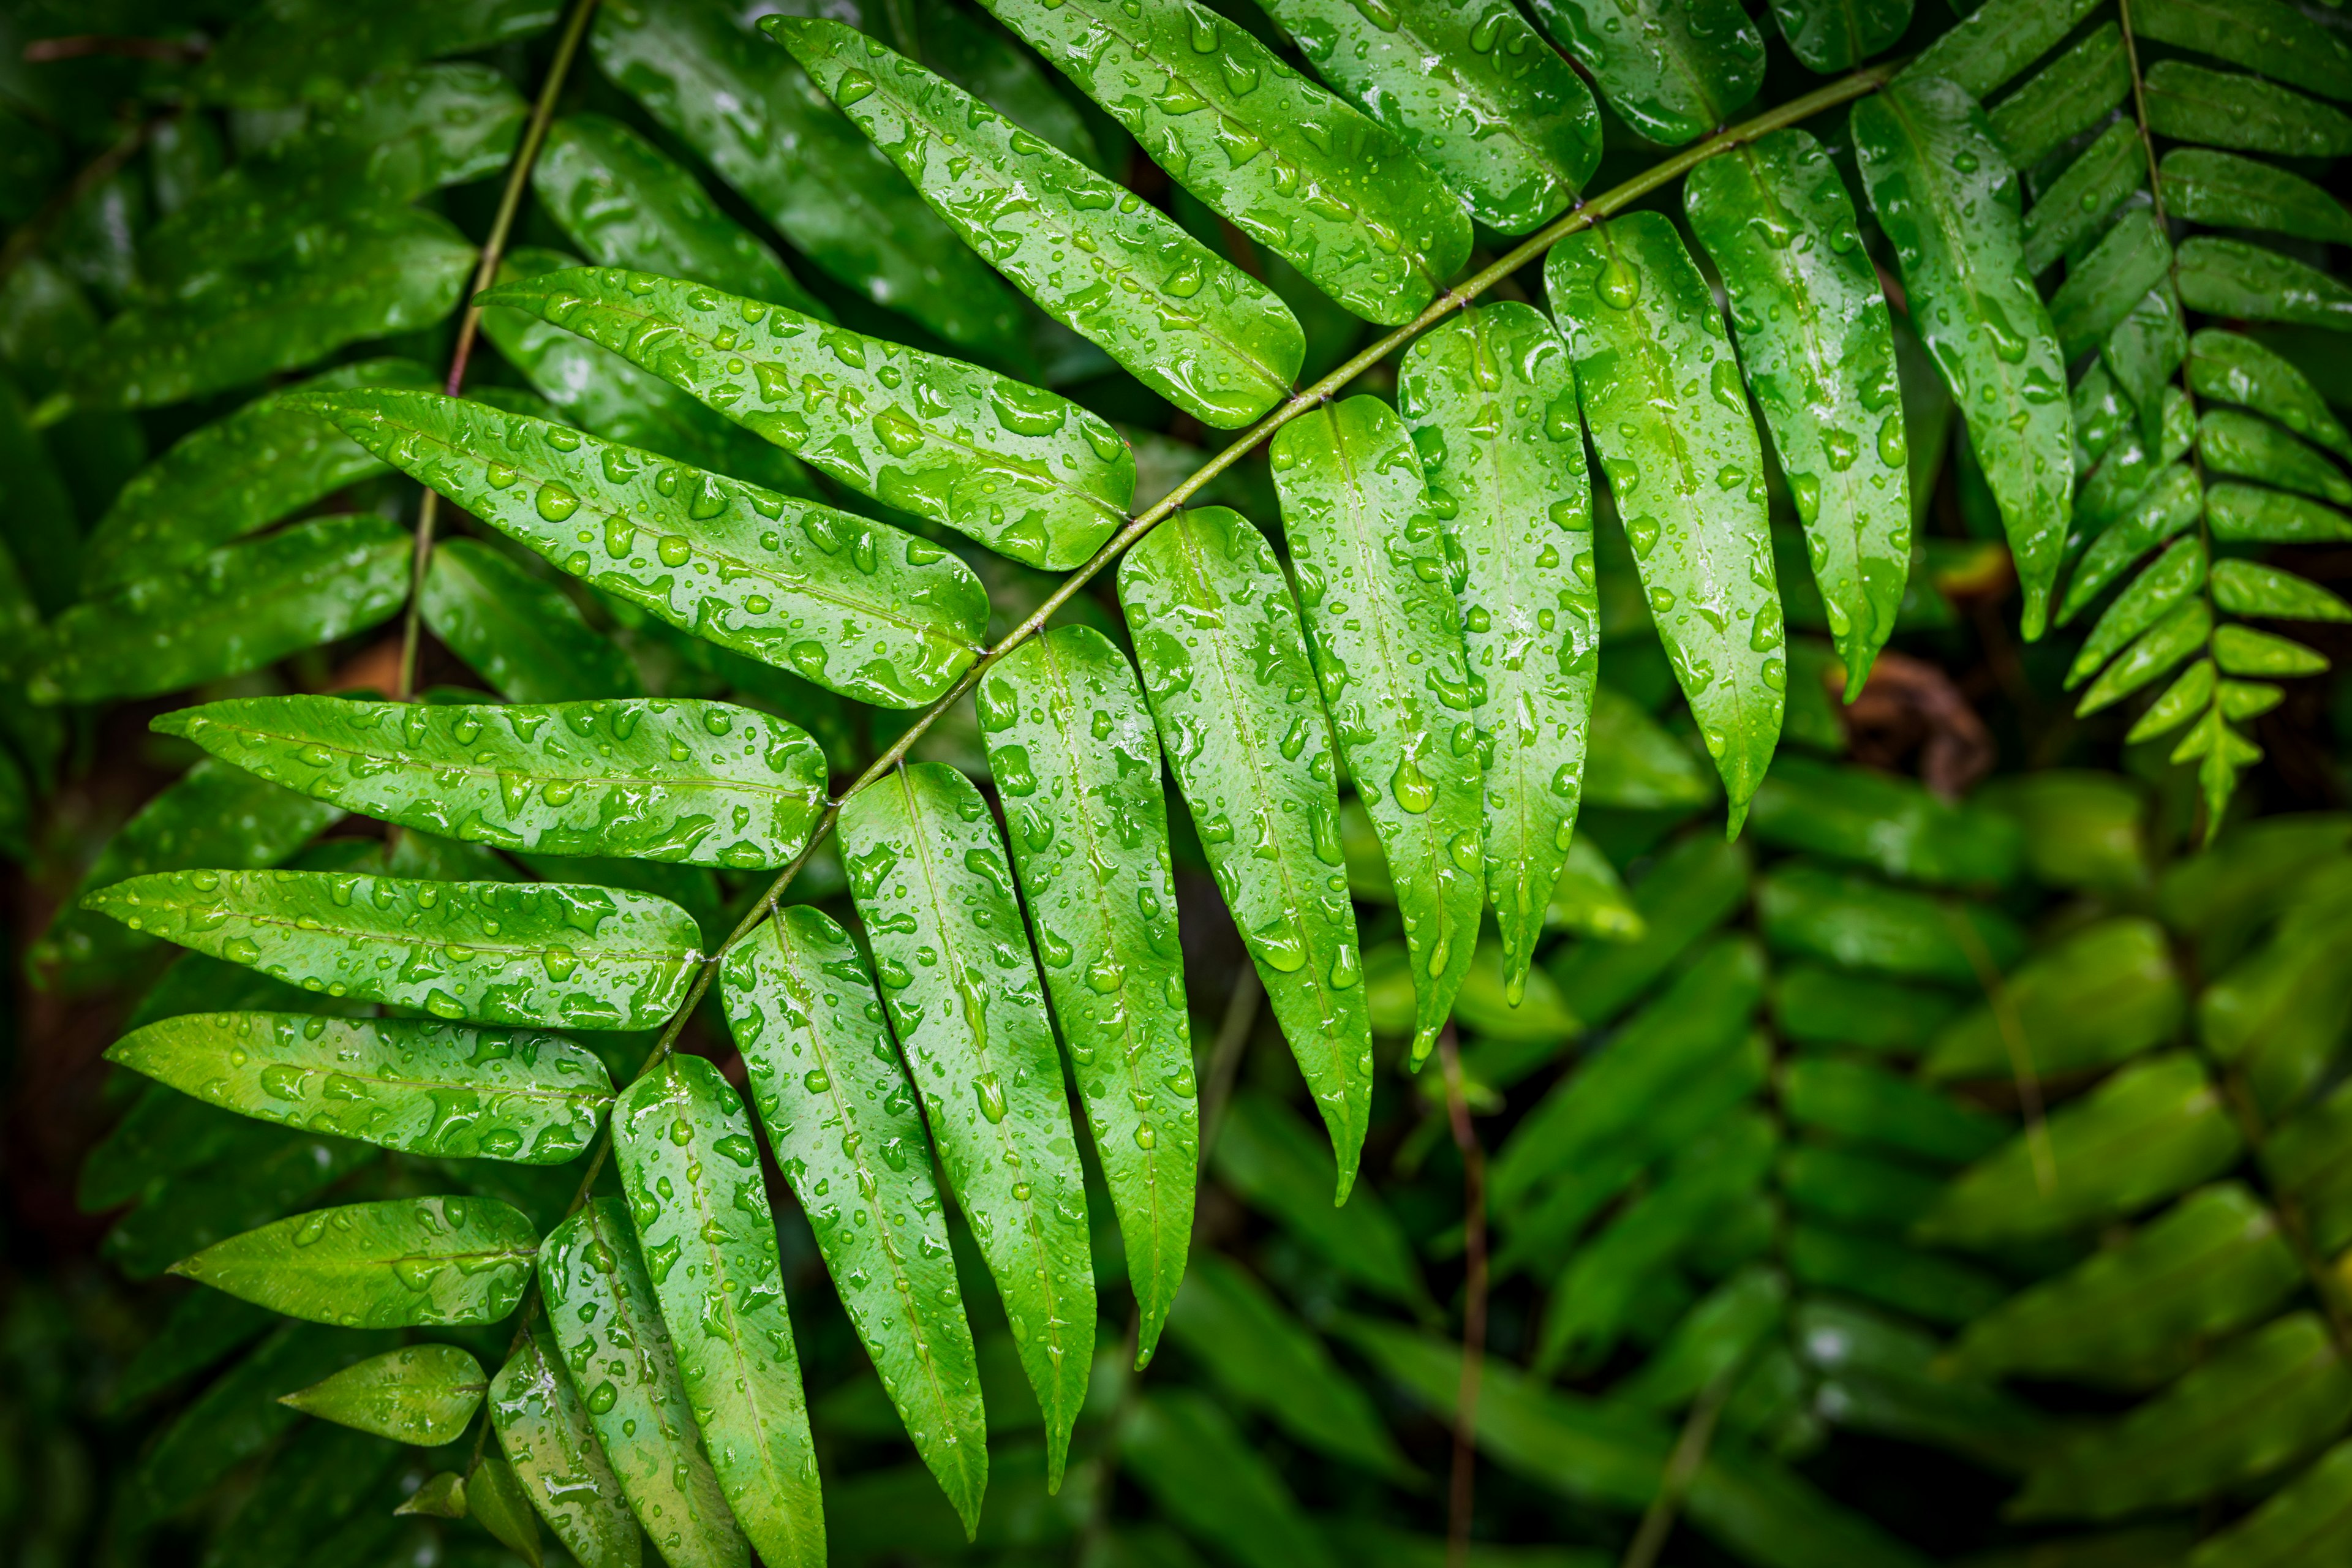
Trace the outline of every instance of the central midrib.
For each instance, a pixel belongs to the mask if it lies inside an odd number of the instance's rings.
[[[404,937],[386,932],[321,925],[305,926],[284,917],[235,910],[229,918],[253,924],[299,931],[311,936],[393,943],[412,947],[436,947],[461,946],[478,952],[538,958],[565,944],[554,943],[538,947],[519,947],[490,942],[459,942],[446,938]],[[701,955],[693,948],[683,951],[591,948],[585,954],[565,947],[565,951],[583,963],[595,961],[683,963],[698,962]],[[194,913],[196,904],[166,905],[185,913]]]

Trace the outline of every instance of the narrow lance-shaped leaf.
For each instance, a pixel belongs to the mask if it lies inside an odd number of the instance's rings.
[[[2273,79],[2340,100],[2352,100],[2352,49],[2326,26],[2279,0],[2137,0],[2130,16],[2136,32],[2140,37],[2242,65]]]
[[[2004,149],[2013,168],[2032,170],[2076,136],[2096,126],[2130,94],[2132,77],[2126,47],[2116,23],[2107,21],[2071,47],[1989,110],[1988,119],[1994,140]]]
[[[2265,247],[2239,240],[2200,235],[2183,241],[2177,250],[2176,283],[2184,304],[2210,315],[2352,331],[2352,288],[2314,267]]]
[[[2352,439],[2327,403],[2299,369],[2270,349],[2248,337],[2210,327],[2189,339],[2189,384],[2197,396],[2247,406],[2343,458],[2352,462]]]
[[[298,1215],[216,1244],[173,1266],[172,1271],[286,1315],[342,1327],[457,1326],[500,1321],[516,1309],[530,1276],[538,1237],[528,1218],[509,1205],[484,1198],[446,1196],[363,1203]]]
[[[2098,4],[2100,0],[1990,0],[1974,8],[1907,64],[1896,79],[1906,83],[1937,77],[1950,81],[1969,96],[1981,101],[2051,49]]]
[[[104,597],[78,604],[50,624],[43,657],[26,680],[26,694],[36,703],[80,703],[152,695],[256,670],[282,658],[379,624],[398,609],[405,593],[412,538],[404,527],[380,516],[323,518],[254,542],[217,549],[182,571],[135,579]]]
[[[394,1351],[351,1366],[317,1384],[281,1397],[279,1402],[308,1414],[412,1446],[435,1447],[452,1442],[465,1434],[483,1400],[487,1381],[478,1363],[461,1347],[430,1342]]]
[[[1093,627],[1065,626],[1020,645],[982,680],[977,710],[1045,982],[1121,1231],[1139,1313],[1138,1365],[1149,1363],[1163,1318],[1185,1272],[1197,1176],[1197,1107],[1166,807],[1156,734],[1137,679],[1120,651]]]
[[[606,1458],[581,1398],[563,1369],[563,1357],[548,1321],[534,1319],[526,1340],[491,1382],[488,1392],[490,1416],[503,1452],[530,1503],[583,1568],[640,1568],[644,1542],[610,1462]]]
[[[1483,900],[1482,768],[1473,708],[1475,693],[1447,579],[1442,524],[1428,495],[1416,447],[1393,409],[1366,394],[1306,413],[1277,432],[1269,450],[1312,656],[1341,756],[1381,837],[1405,925],[1416,1003],[1412,1061],[1424,1060],[1471,965]]]
[[[1502,234],[1523,234],[1555,216],[1585,188],[1601,155],[1601,129],[1593,96],[1566,60],[1548,46],[1517,10],[1499,0],[1454,5],[1451,0],[1404,0],[1370,13],[1339,0],[1275,0],[1266,8],[1325,80],[1391,132],[1464,199],[1473,219]]]
[[[671,1568],[747,1568],[751,1556],[707,1455],[647,1270],[620,1198],[596,1198],[550,1234],[541,1247],[539,1276],[554,1342],[541,1346],[542,1353],[559,1352],[599,1445],[637,1522]],[[615,1545],[615,1527],[602,1505],[574,1532]]]
[[[2352,117],[2286,88],[2251,76],[2217,71],[2184,60],[2169,59],[2154,63],[2145,77],[2145,106],[2149,128],[2159,135],[2188,142],[2294,157],[2328,158],[2352,153]]]
[[[848,799],[840,815],[844,861],[872,948],[893,1027],[919,1092],[943,1167],[1000,1290],[1026,1374],[1046,1420],[1048,1489],[1057,1489],[1091,1367],[1096,1311],[1084,1186],[1058,1058],[1003,843],[984,801],[970,780],[943,763],[911,763]]]
[[[1679,146],[1714,131],[1754,98],[1764,79],[1765,52],[1761,35],[1735,0],[1535,0],[1534,12],[1561,46],[1592,75],[1606,103],[1640,134],[1666,146]]]
[[[988,1474],[986,1430],[971,1332],[965,1314],[932,1164],[932,1148],[905,1069],[891,1042],[870,972],[847,934],[825,914],[806,905],[787,906],[728,955],[720,994],[730,1031],[749,1070],[752,1098],[782,1171],[801,1203],[848,1315],[919,1452],[971,1533],[976,1529]]]
[[[2072,415],[2051,318],[2021,266],[2017,180],[1991,139],[1980,111],[1958,86],[1929,78],[1905,81],[1856,105],[1851,121],[1870,203],[1895,248],[1916,321],[1968,424],[1969,437],[1999,506],[2024,594],[2023,633],[2030,641],[2042,636],[2062,554],[2068,512]]]
[[[888,164],[805,79],[748,31],[730,6],[702,1],[602,9],[592,30],[592,46],[603,72],[701,158],[817,267],[874,303],[899,311],[962,352],[1018,357],[1025,331],[1016,300],[979,258],[962,247]]]
[[[1585,418],[1633,549],[1657,630],[1729,796],[1729,832],[1735,836],[1770,760],[1781,727],[1787,676],[1782,618],[1770,552],[1761,451],[1734,354],[1714,298],[1667,216],[1636,213],[1568,237],[1551,250],[1545,268],[1548,294],[1571,344]]]
[[[114,317],[68,369],[65,393],[83,409],[150,408],[258,381],[274,373],[311,363],[347,344],[432,326],[456,306],[476,258],[473,247],[446,219],[420,210],[395,207],[357,214],[320,232],[316,244],[278,258],[205,275],[184,294],[131,308]]]
[[[109,1048],[107,1058],[211,1104],[261,1119],[443,1159],[484,1157],[539,1164],[564,1163],[587,1150],[613,1096],[609,1074],[595,1054],[563,1037],[523,1030],[477,1030],[428,1020],[337,1018],[289,1013],[247,1012],[187,1014],[146,1025]]]
[[[2054,180],[2038,188],[2038,197],[2024,216],[2021,230],[2023,263],[2029,275],[2039,276],[2064,255],[2084,244],[2105,225],[2119,205],[2147,184],[2147,159],[2136,125],[2120,121],[2106,130]]]
[[[992,0],[988,8],[1129,131],[1155,163],[1247,236],[1286,259],[1332,300],[1365,319],[1391,325],[1408,321],[1431,300],[1468,256],[1472,231],[1460,204],[1396,136],[1295,72],[1246,29],[1192,0]]]
[[[1161,743],[1220,888],[1333,1142],[1340,1203],[1352,1185],[1369,1119],[1373,1064],[1359,940],[1339,830],[1336,760],[1290,589],[1264,538],[1245,518],[1224,507],[1175,513],[1129,551],[1119,568],[1118,593]]]
[[[1591,491],[1572,363],[1557,330],[1532,306],[1506,302],[1470,310],[1414,342],[1398,375],[1398,401],[1426,474],[1431,501],[1461,560],[1460,612],[1485,770],[1483,830],[1486,889],[1502,937],[1506,999],[1517,1005],[1568,855],[1580,799],[1599,646]]]
[[[544,705],[635,695],[643,689],[635,665],[617,645],[588,625],[579,607],[559,584],[535,574],[487,541],[460,537],[436,543],[417,597],[423,625],[497,693],[518,704]]]
[[[2125,212],[2088,253],[2070,260],[2065,279],[2050,298],[2049,311],[2062,358],[2071,361],[2100,344],[2144,294],[2166,281],[2174,256],[2165,230],[2148,208]]]
[[[542,152],[531,170],[532,190],[557,224],[594,263],[689,279],[737,295],[761,300],[829,321],[833,313],[789,274],[772,250],[717,209],[696,179],[626,126],[602,114],[569,115],[550,127]]]
[[[1826,75],[1850,70],[1895,43],[1908,27],[1913,13],[1912,0],[1772,0],[1771,9],[1781,32],[1800,61],[1815,73]]]
[[[1247,425],[1289,392],[1305,354],[1304,332],[1277,295],[1153,207],[908,58],[837,22],[778,16],[763,23],[877,145],[891,157],[953,231],[1050,315],[1081,334],[1184,412],[1219,429]]]
[[[245,11],[194,73],[188,86],[200,101],[253,108],[271,108],[329,98],[346,85],[445,54],[464,54],[529,37],[554,24],[561,8],[548,0],[466,0],[430,5],[352,6],[339,0],[273,0]]]
[[[816,1567],[825,1562],[824,1521],[814,1453],[786,1300],[776,1231],[748,1120],[736,1092],[705,1058],[676,1054],[625,1089],[613,1112],[615,1158],[646,1267],[709,1460],[735,1517],[765,1564]]]
[[[1861,243],[1851,200],[1833,163],[1812,136],[1794,129],[1778,132],[1695,169],[1684,189],[1690,225],[1725,280],[1743,367],[1803,523],[1829,627],[1845,662],[1848,701],[1861,693],[1876,651],[1894,629],[1908,574],[1912,518],[1906,431],[1889,313],[1874,268]]]
[[[479,297],[481,304],[510,306],[571,330],[662,377],[852,489],[963,532],[1001,553],[1045,570],[1066,570],[1086,560],[1122,521],[1135,484],[1134,458],[1122,438],[1101,418],[1053,394],[961,363],[850,331],[785,309],[647,274],[586,268],[500,285]]]
[[[195,870],[134,878],[87,895],[82,905],[140,930],[312,990],[423,1009],[440,1018],[605,1029],[653,1028],[667,1020],[689,984],[701,935],[689,915],[667,900],[625,890],[581,885],[428,881],[326,872]]]
[[[2339,245],[2352,238],[2352,216],[2336,197],[2303,177],[2253,159],[2203,148],[2180,147],[2167,153],[2158,170],[2168,214],[2211,226],[2264,230]]]
[[[2339,595],[2291,573],[2249,561],[2231,560],[2217,563],[2212,574],[2217,605],[2231,613],[2303,620],[2338,622],[2352,620],[2352,610]]]
[[[289,395],[362,386],[428,387],[437,379],[423,364],[405,359],[374,359],[342,367],[252,401],[227,416],[191,432],[129,479],[90,532],[81,553],[84,593],[100,593],[200,558],[205,551],[247,535],[353,482],[388,471],[388,466],[345,437],[315,413],[288,402]]]
[[[2212,408],[2201,415],[2197,434],[2197,451],[2209,473],[2258,479],[2278,489],[2315,497],[2339,506],[2352,505],[2352,479],[2335,463],[2270,422],[2233,408]]]
[[[785,668],[841,693],[897,709],[937,699],[976,656],[985,624],[985,596],[972,573],[939,546],[863,519],[738,483],[549,424],[429,394],[349,394],[330,406],[338,422],[356,438],[572,574],[681,629]]]
[[[365,702],[294,695],[216,702],[160,717],[152,727],[187,739],[260,776],[356,812],[471,843],[548,855],[589,854],[742,868],[781,867],[800,852],[827,797],[827,766],[820,748],[798,727],[752,709],[710,701],[655,699],[503,707]]]

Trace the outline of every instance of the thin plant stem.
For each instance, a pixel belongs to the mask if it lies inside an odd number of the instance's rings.
[[[1203,1073],[1198,1077],[1201,1094],[1197,1152],[1197,1164],[1204,1172],[1220,1131],[1244,1048],[1254,1027],[1265,992],[1254,964],[1245,963],[1237,967],[1234,985]]]
[[[1447,1568],[1465,1568],[1468,1554],[1475,1498],[1476,1417],[1486,1331],[1488,1283],[1485,1156],[1468,1108],[1454,1026],[1450,1020],[1442,1030],[1437,1044],[1451,1131],[1464,1165],[1464,1237],[1466,1266],[1462,1369],[1456,1395],[1449,1491]]]
[[[1621,1568],[1653,1568],[1672,1530],[1682,1502],[1705,1459],[1712,1436],[1734,1380],[1727,1372],[1713,1381],[1692,1407],[1670,1457],[1658,1492],[1650,1504],[1621,1563]]]

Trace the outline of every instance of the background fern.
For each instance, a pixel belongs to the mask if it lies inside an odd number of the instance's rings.
[[[1141,1563],[2321,1563],[2352,1554],[2347,1091],[2352,856],[2326,671],[2352,498],[2334,159],[2352,151],[2352,41],[2335,12],[2270,0],[1675,3],[1074,0],[730,7],[708,0],[208,5],[13,5],[0,80],[0,838],[21,893],[0,1502],[14,1562]]]

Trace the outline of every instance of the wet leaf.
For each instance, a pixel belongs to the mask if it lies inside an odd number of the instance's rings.
[[[2103,24],[2054,59],[1996,105],[1990,106],[1988,120],[1994,140],[2005,150],[2013,169],[2032,169],[2077,135],[2098,125],[2131,91],[2131,69],[2122,35],[2115,23]]]
[[[482,1031],[424,1020],[338,1019],[289,1013],[193,1013],[147,1025],[110,1047],[108,1058],[209,1103],[249,1116],[426,1155],[509,1160],[536,1164],[564,1163],[587,1149],[612,1099],[609,1076],[594,1054],[562,1037],[526,1031]]]
[[[2219,408],[2206,411],[2200,419],[2197,438],[2198,453],[2209,473],[2259,479],[2278,489],[2312,496],[2340,507],[2352,504],[2352,481],[2337,465],[2268,421],[2235,409]]]
[[[785,310],[647,274],[579,268],[499,286],[480,297],[485,304],[510,306],[566,328],[657,374],[853,489],[964,532],[999,552],[1047,570],[1065,570],[1086,560],[1121,521],[1135,481],[1132,453],[1108,423],[1052,394],[967,364],[836,328]]]
[[[913,763],[849,798],[840,815],[843,853],[894,1030],[921,1100],[941,1163],[998,1287],[1030,1383],[1046,1419],[1048,1489],[1057,1489],[1091,1365],[1096,1313],[1085,1192],[1052,1029],[1018,907],[1003,842],[975,785],[946,764]]]
[[[2145,149],[2135,126],[2120,121],[2100,135],[2054,179],[2040,189],[2039,196],[2024,216],[2021,229],[2023,263],[2029,275],[2040,276],[2063,256],[2074,252],[2099,232],[2126,198],[2146,187],[2148,179]]]
[[[872,141],[887,153],[956,235],[1050,315],[1087,339],[1183,412],[1218,429],[1246,426],[1289,392],[1306,351],[1303,332],[1277,295],[1153,207],[917,64],[833,20],[775,17],[763,24]]]
[[[1906,66],[1896,80],[1910,83],[1935,77],[1948,80],[1971,98],[1982,101],[2062,40],[2096,5],[2098,0],[1991,0],[1969,13]]]
[[[2204,648],[2213,630],[2211,612],[2202,598],[2192,597],[2183,602],[2130,644],[2085,691],[2076,706],[2077,717],[2084,716],[2122,700]]]
[[[1138,1363],[1148,1362],[1189,1254],[1198,1141],[1196,1094],[1158,739],[1137,678],[1119,650],[1091,626],[1062,626],[1015,647],[980,684],[978,711],[1046,986],[1121,1231],[1139,1315]]]
[[[878,523],[701,472],[551,425],[428,394],[348,394],[333,408],[346,430],[575,576],[684,630],[788,669],[831,689],[890,707],[917,707],[938,697],[974,657],[984,626],[985,600],[972,574],[940,547]],[[853,668],[833,668],[835,651],[870,656]]]
[[[1591,74],[1609,107],[1643,137],[1665,146],[1682,146],[1724,124],[1754,98],[1762,82],[1765,57],[1762,36],[1734,0],[1537,0],[1534,12],[1563,48]]]
[[[419,597],[423,624],[450,650],[473,668],[498,692],[519,702],[542,706],[635,694],[642,689],[635,668],[618,646],[591,627],[562,589],[526,570],[496,548],[481,541],[457,537],[436,544]]]
[[[781,1169],[807,1216],[845,1310],[906,1427],[970,1533],[976,1527],[988,1474],[986,1433],[971,1332],[964,1312],[932,1165],[932,1149],[910,1084],[887,1032],[870,971],[845,931],[813,907],[790,905],[728,955],[721,994],[730,1030],[749,1069],[752,1097]]]
[[[1464,579],[1456,587],[1485,775],[1482,817],[1486,891],[1501,933],[1506,995],[1516,1001],[1562,886],[1585,779],[1599,637],[1592,548],[1591,499],[1571,359],[1553,325],[1529,306],[1508,302],[1469,310],[1416,341],[1399,373],[1398,402],[1427,477],[1430,508],[1444,521],[1449,557],[1458,551]]]
[[[582,112],[551,125],[542,153],[531,169],[532,189],[551,217],[594,264],[683,279],[831,321],[833,313],[792,277],[770,248],[716,208],[697,180],[629,128],[604,115]]]
[[[1286,259],[1331,299],[1367,320],[1392,325],[1411,320],[1465,262],[1471,243],[1470,225],[1459,204],[1397,136],[1297,74],[1246,30],[1192,0],[994,0],[988,8],[1128,130],[1157,164],[1249,237]]]
[[[280,1403],[315,1416],[415,1447],[435,1447],[453,1442],[465,1434],[483,1400],[487,1379],[475,1357],[455,1345],[425,1342],[389,1352],[357,1363],[304,1389],[281,1396]]]
[[[2175,278],[2184,305],[2220,317],[2327,328],[2338,331],[2352,330],[2352,289],[2328,275],[2275,251],[2243,241],[2200,235],[2186,240],[2178,247]]]
[[[2352,98],[2352,50],[2332,30],[2279,0],[2140,0],[2131,17],[2137,36],[2243,66],[2278,81],[2341,100]]]
[[[1756,797],[1751,821],[1759,843],[1869,867],[1894,879],[1943,886],[1998,886],[2014,881],[2021,864],[2021,837],[2011,821],[1978,806],[1948,805],[1916,783],[1868,770],[1791,757],[1778,764]]]
[[[665,1022],[689,984],[700,935],[689,916],[672,903],[639,893],[581,885],[425,881],[324,872],[200,870],[138,877],[89,893],[82,904],[140,930],[310,988],[423,1009],[444,1019],[609,1029],[655,1027]]]
[[[2263,230],[2341,245],[2352,237],[2352,213],[2323,188],[2295,174],[2252,159],[2201,148],[2183,147],[2168,151],[2158,168],[2168,211],[2171,216],[2218,227]]]
[[[1789,129],[1698,166],[1685,184],[1689,224],[1725,279],[1743,369],[1806,531],[1827,622],[1847,667],[1846,691],[1859,695],[1878,648],[1894,629],[1908,572],[1912,518],[1907,446],[1889,313],[1874,268],[1864,249],[1845,185],[1822,145],[1801,131]]]
[[[588,854],[738,868],[781,867],[800,852],[827,797],[828,770],[818,745],[795,726],[751,709],[706,700],[639,699],[533,706],[418,705],[295,696],[220,701],[160,717],[152,727],[186,739],[260,776],[357,812],[472,843],[552,856]]]
[[[740,1100],[707,1058],[673,1054],[624,1089],[613,1110],[615,1159],[652,1288],[671,1333],[678,1370],[718,1482],[744,1533],[765,1563],[818,1565],[825,1561],[822,1503],[777,1240],[754,1141]]]
[[[2204,585],[2208,555],[2202,540],[2193,536],[2177,541],[2111,603],[2094,627],[2067,673],[2066,684],[2071,689],[2097,673],[2105,661],[2173,610],[2186,597]]]
[[[1657,213],[1634,213],[1569,237],[1553,248],[1546,265],[1547,291],[1571,343],[1585,418],[1636,558],[1652,617],[1729,796],[1729,831],[1736,835],[1780,736],[1787,677],[1782,618],[1770,555],[1762,456],[1737,363],[1714,298],[1670,220]]]
[[[1118,571],[1118,590],[1163,750],[1223,896],[1322,1117],[1337,1157],[1339,1203],[1351,1187],[1369,1117],[1373,1068],[1360,942],[1346,878],[1330,736],[1288,584],[1257,529],[1228,508],[1178,511],[1129,552]]]
[[[349,84],[446,54],[464,54],[529,37],[553,25],[561,8],[548,0],[437,0],[421,5],[394,0],[271,0],[245,13],[209,52],[189,83],[199,100],[241,107],[267,108],[296,102],[331,100]]]
[[[340,1327],[460,1326],[500,1321],[514,1310],[530,1278],[538,1237],[528,1218],[508,1205],[480,1198],[446,1196],[365,1203],[296,1215],[210,1247],[173,1266],[172,1271],[286,1315]]]
[[[504,1455],[533,1507],[583,1568],[639,1568],[644,1544],[612,1466],[606,1458],[583,1403],[572,1384],[549,1324],[535,1321],[524,1343],[509,1360],[489,1385],[489,1411]]]
[[[402,526],[382,517],[363,514],[306,522],[258,541],[215,549],[183,569],[134,579],[101,598],[85,601],[50,623],[44,655],[26,680],[26,692],[37,703],[81,703],[159,694],[255,670],[287,656],[377,625],[397,611],[406,593],[410,535]]]
[[[2025,938],[2018,927],[1997,910],[1983,904],[1962,904],[1902,889],[1801,861],[1783,862],[1757,882],[1757,918],[1769,943],[1777,951],[1825,960],[1849,968],[1965,987],[1979,986],[1988,971],[1998,971],[2015,962],[2026,949]]]
[[[2305,438],[2352,462],[2352,439],[2321,395],[2294,365],[2254,340],[2219,329],[2208,328],[2191,337],[2187,364],[2189,384],[2198,397],[2240,405],[2269,417]]]
[[[530,1568],[541,1568],[542,1558],[537,1521],[520,1481],[503,1458],[494,1452],[484,1452],[475,1465],[467,1490],[468,1513],[500,1543],[521,1559]]]
[[[1365,395],[1306,413],[1276,432],[1269,450],[1304,620],[1340,756],[1381,837],[1404,924],[1417,1003],[1412,1060],[1424,1060],[1469,969],[1484,900],[1482,766],[1473,710],[1476,695],[1449,584],[1443,522],[1426,488],[1416,447],[1397,414],[1381,398]]]
[[[2323,158],[2352,153],[2352,117],[2288,89],[2251,76],[2212,70],[2184,60],[2170,59],[2156,62],[2145,78],[2145,107],[2150,129],[2159,135],[2188,142],[2294,157]]]
[[[2252,486],[2226,483],[2214,485],[2205,496],[2206,515],[2215,540],[2221,542],[2312,543],[2352,542],[2352,517],[2310,500]]]
[[[1970,441],[1994,492],[2024,592],[2023,635],[2031,641],[2042,635],[2068,518],[2071,425],[2065,374],[2051,319],[2022,268],[2017,184],[1978,110],[1959,88],[1907,75],[1906,81],[1855,106],[1851,121],[1870,204],[1895,247],[1909,297],[1911,314],[1968,423]],[[1981,22],[2000,6],[1998,0],[1971,19]],[[2125,300],[2125,309],[2147,289],[2145,282]]]
[[[2217,606],[2232,614],[2311,621],[2352,622],[2352,606],[2333,592],[2284,570],[2242,560],[2230,560],[2217,563],[2211,575]]]
[[[2173,538],[2196,523],[2201,503],[2197,476],[2188,463],[2172,461],[2147,484],[2129,509],[2105,525],[2071,574],[2057,619],[2062,625],[2070,623],[2148,551]],[[2095,514],[2090,507],[2078,505],[2078,515]]]

